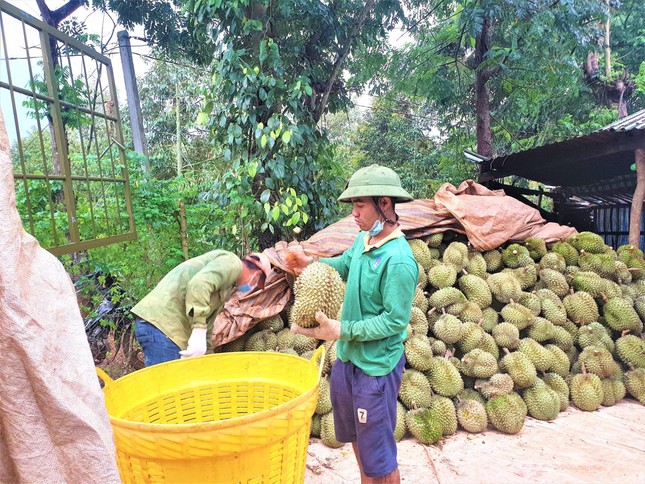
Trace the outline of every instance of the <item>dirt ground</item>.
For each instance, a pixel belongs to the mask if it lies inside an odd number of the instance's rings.
[[[102,369],[113,379],[117,379],[123,377],[125,375],[143,367],[143,354],[137,354],[138,364],[133,365],[134,358],[124,354],[124,349],[122,344],[117,348],[112,333],[107,339],[108,350],[106,356],[98,363],[95,359],[95,364]]]
[[[490,429],[483,433],[473,435],[461,430],[452,436],[446,437],[437,445],[425,446],[413,438],[406,438],[398,444],[398,458],[402,482],[422,484],[477,483],[531,483],[584,484],[588,483],[619,484],[645,484],[645,406],[632,399],[624,399],[615,406],[604,407],[594,412],[583,412],[571,406],[550,423],[529,418],[518,435],[508,435]],[[328,448],[317,439],[311,439],[309,444],[305,484],[357,483],[361,480],[350,443],[336,450]]]

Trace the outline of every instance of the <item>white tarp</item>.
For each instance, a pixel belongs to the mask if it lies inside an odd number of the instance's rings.
[[[0,111],[0,483],[119,483],[120,479],[116,465],[113,435],[84,328],[73,285],[62,264],[23,229],[16,207],[10,148],[3,118]]]

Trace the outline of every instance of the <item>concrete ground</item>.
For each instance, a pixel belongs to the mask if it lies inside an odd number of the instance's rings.
[[[433,446],[425,446],[409,436],[398,444],[398,457],[402,483],[428,484],[435,483],[447,484],[451,483],[484,484],[488,483],[527,484],[545,483],[570,484],[600,483],[605,484],[645,484],[645,406],[632,399],[624,399],[615,406],[604,407],[594,412],[583,412],[572,406],[560,413],[555,420],[548,422],[527,418],[523,429],[517,435],[507,435],[491,429],[479,434],[470,434],[462,430]],[[351,445],[347,444],[338,449],[328,448],[317,439],[311,439],[309,444],[305,484],[360,483],[360,477]]]

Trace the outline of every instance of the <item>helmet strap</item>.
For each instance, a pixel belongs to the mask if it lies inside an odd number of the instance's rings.
[[[391,225],[396,225],[398,221],[399,217],[395,212],[395,220],[388,219],[384,213],[383,212],[379,205],[379,202],[382,197],[373,196],[372,199],[378,213],[383,219],[385,222]],[[390,197],[390,199],[393,206],[394,206],[394,203]]]

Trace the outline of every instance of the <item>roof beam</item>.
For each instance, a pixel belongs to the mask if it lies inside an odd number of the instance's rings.
[[[531,179],[536,172],[543,171],[553,176],[554,172],[561,171],[564,166],[572,167],[580,164],[580,169],[584,171],[585,166],[604,157],[619,155],[633,156],[634,151],[645,146],[645,129],[627,132],[599,132],[583,137],[552,144],[506,156],[501,156],[480,164],[480,172],[479,179],[481,183],[508,176],[516,175]]]

